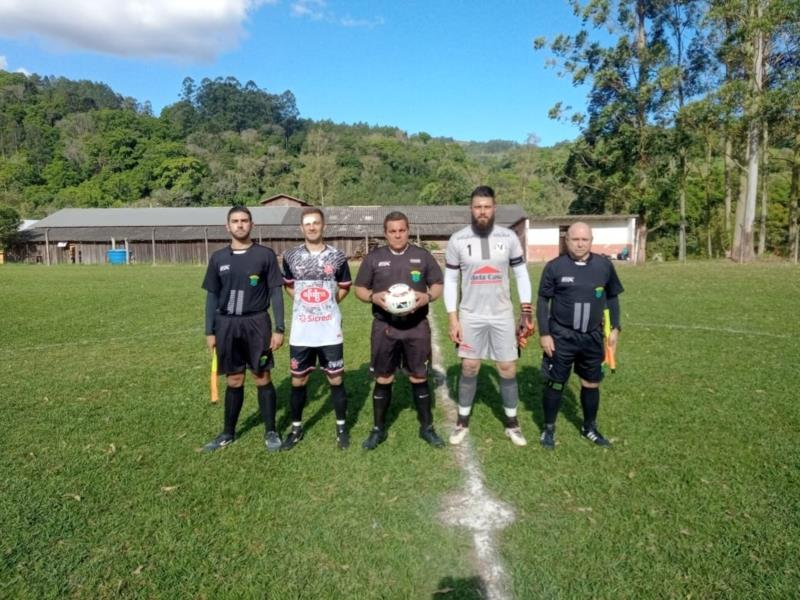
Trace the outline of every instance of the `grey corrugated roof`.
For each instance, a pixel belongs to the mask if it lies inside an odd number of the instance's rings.
[[[63,209],[39,221],[30,229],[34,232],[51,231],[50,236],[64,237],[67,231],[55,232],[60,229],[76,230],[90,228],[108,230],[114,228],[125,228],[130,234],[114,235],[131,239],[151,239],[153,227],[158,229],[157,239],[198,239],[202,239],[204,228],[209,227],[209,235],[217,236],[217,227],[227,238],[223,227],[229,207],[183,207],[179,208],[115,208]],[[434,235],[448,230],[452,232],[469,223],[470,213],[467,206],[361,206],[324,208],[329,235],[340,237],[382,234],[383,219],[390,211],[398,210],[406,214],[410,221],[412,232],[424,235]],[[255,225],[269,227],[271,237],[292,238],[300,235],[298,228],[302,207],[250,207]],[[499,225],[511,226],[526,217],[523,211],[518,205],[498,205],[496,220]],[[68,238],[76,241],[82,238],[74,234]]]
[[[37,222],[34,228],[39,229],[67,227],[159,227],[182,226],[207,226],[224,224],[229,207],[181,207],[177,208],[111,208],[63,209]],[[272,224],[282,224],[290,207],[250,207],[254,222],[267,225]]]
[[[470,212],[468,206],[433,206],[404,205],[400,206],[366,206],[332,207],[324,209],[327,223],[358,223],[367,224],[377,222],[382,227],[383,218],[391,211],[399,211],[405,213],[413,227],[414,223],[425,224],[468,224],[470,220]],[[502,225],[511,225],[526,217],[524,211],[517,205],[497,205],[496,221]]]

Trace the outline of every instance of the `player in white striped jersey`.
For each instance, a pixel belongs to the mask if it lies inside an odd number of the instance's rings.
[[[284,284],[293,301],[293,313],[290,337],[290,367],[292,378],[292,392],[290,400],[291,430],[283,442],[282,450],[291,450],[303,437],[302,414],[307,398],[307,385],[309,376],[318,363],[328,379],[336,420],[336,440],[339,448],[344,449],[349,446],[349,437],[346,428],[346,394],[343,382],[343,341],[339,303],[349,293],[351,276],[346,256],[340,251],[324,242],[324,215],[319,208],[304,208],[301,214],[301,229],[304,235],[304,243],[289,249],[283,256]]]
[[[444,296],[445,305],[448,313],[450,338],[458,347],[458,353],[462,360],[459,388],[458,422],[449,442],[456,444],[461,443],[468,433],[469,419],[477,387],[477,380],[482,358],[495,361],[500,379],[500,390],[506,416],[505,433],[515,445],[524,446],[527,442],[521,431],[517,417],[518,389],[516,378],[516,360],[518,356],[518,345],[510,289],[509,270],[514,272],[521,305],[520,326],[528,336],[533,332],[531,300],[531,285],[521,245],[515,233],[509,229],[495,225],[496,202],[492,188],[480,185],[471,195],[472,224],[452,235],[447,245]],[[458,302],[459,275],[461,279],[461,298]]]

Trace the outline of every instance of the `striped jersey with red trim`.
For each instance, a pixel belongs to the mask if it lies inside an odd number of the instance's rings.
[[[283,267],[284,285],[294,288],[292,323],[289,344],[295,346],[304,346],[317,347],[342,343],[341,314],[336,298],[339,288],[349,288],[352,281],[347,258],[344,253],[327,244],[322,251],[317,253],[310,252],[304,243],[287,250],[283,256]]]

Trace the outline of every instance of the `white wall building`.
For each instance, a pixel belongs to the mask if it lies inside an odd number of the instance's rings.
[[[598,254],[602,254],[615,258],[625,254],[629,260],[636,262],[637,247],[636,238],[637,233],[636,222],[638,218],[634,215],[570,215],[566,216],[529,218],[527,236],[527,261],[532,262],[544,262],[556,257],[566,250],[564,239],[568,228],[571,224],[580,221],[585,222],[592,227],[593,235],[592,251]]]

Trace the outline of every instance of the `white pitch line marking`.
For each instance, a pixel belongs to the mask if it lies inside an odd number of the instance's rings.
[[[450,446],[466,476],[464,488],[447,496],[444,501],[444,508],[440,516],[446,524],[468,528],[472,533],[476,555],[475,563],[490,600],[504,600],[512,598],[508,577],[497,548],[496,533],[511,524],[514,519],[513,507],[492,497],[484,484],[484,477],[468,436],[459,446]],[[432,346],[434,378],[440,404],[450,423],[454,423],[457,415],[456,404],[449,395],[436,329],[432,327]]]

